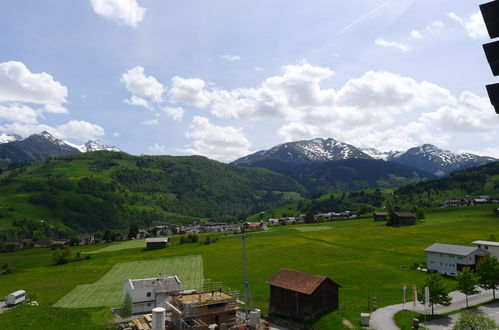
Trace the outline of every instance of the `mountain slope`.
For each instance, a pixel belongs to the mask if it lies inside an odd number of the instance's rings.
[[[438,176],[444,176],[449,174],[454,171],[466,168],[477,166],[487,162],[497,161],[495,158],[479,156],[469,153],[461,154],[457,154],[447,150],[440,149],[430,144],[424,144],[424,145],[412,148],[403,153],[390,155],[387,160],[401,164],[414,167],[425,170]]]
[[[309,164],[315,162],[347,159],[354,158],[361,158],[368,159],[372,158],[354,146],[341,142],[331,138],[326,139],[316,139],[285,143],[264,151],[259,151],[255,153],[236,160],[232,164],[252,166],[251,164],[258,161],[269,160],[277,160],[284,161],[291,164]]]
[[[448,177],[411,184],[398,189],[395,194],[401,203],[406,202],[423,206],[432,206],[441,205],[442,201],[446,199],[462,199],[468,196],[472,196],[487,195],[495,197],[499,197],[499,162],[493,162],[475,167],[453,172]]]
[[[109,229],[126,229],[131,222],[146,225],[156,221],[167,222],[191,221],[196,218],[214,218],[218,220],[235,220],[257,211],[283,203],[306,194],[305,189],[293,179],[262,169],[247,168],[221,163],[199,156],[183,157],[161,156],[133,156],[119,152],[98,151],[89,153],[80,153],[34,163],[4,172],[0,177],[0,193],[2,200],[0,207],[0,228],[10,228],[0,236],[0,240],[15,240],[16,236],[31,236],[33,232],[26,233],[21,230],[43,230],[46,236],[48,229],[40,224],[40,218],[58,228],[77,231],[93,231]]]

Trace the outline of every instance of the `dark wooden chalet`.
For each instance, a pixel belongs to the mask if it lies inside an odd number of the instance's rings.
[[[165,238],[147,238],[146,241],[146,248],[149,249],[157,249],[166,247],[168,244],[168,238],[164,237]]]
[[[394,213],[393,214],[393,220],[392,225],[395,226],[401,226],[414,225],[416,222],[416,217],[413,213],[407,212],[396,212]]]
[[[270,291],[269,312],[301,320],[309,320],[314,318],[324,312],[334,310],[339,308],[339,289],[341,286],[325,276],[321,276],[288,269],[282,269],[266,282],[270,285]]]
[[[388,217],[388,212],[375,212],[373,213],[374,221],[387,221]]]

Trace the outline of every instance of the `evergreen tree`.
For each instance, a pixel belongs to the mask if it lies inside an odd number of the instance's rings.
[[[468,309],[468,295],[472,295],[480,292],[475,288],[478,284],[478,277],[475,273],[471,272],[470,267],[466,267],[458,274],[457,279],[458,283],[457,284],[457,290],[466,295],[466,306]]]
[[[499,286],[499,262],[496,257],[492,256],[487,256],[478,261],[476,272],[478,276],[478,285],[482,288],[486,290],[493,290],[493,297],[495,300],[495,291]]]
[[[121,315],[123,316],[121,317],[127,318],[131,316],[133,312],[133,304],[131,295],[128,293],[126,293],[124,297],[123,306]]]
[[[449,306],[451,303],[451,298],[448,294],[448,290],[447,289],[442,281],[442,277],[437,273],[433,273],[428,275],[422,285],[419,293],[418,294],[418,299],[421,303],[425,304],[425,299],[424,288],[427,287],[429,288],[429,300],[432,311],[432,315],[434,315],[434,305],[440,305]]]

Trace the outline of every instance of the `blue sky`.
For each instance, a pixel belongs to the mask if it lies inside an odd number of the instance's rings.
[[[45,130],[65,140],[81,144],[91,138],[102,140],[132,154],[201,154],[217,160],[229,161],[254,151],[271,147],[282,142],[319,137],[330,137],[362,147],[372,146],[382,150],[401,150],[425,143],[460,152],[471,152],[499,157],[498,136],[499,120],[488,100],[484,85],[494,81],[481,47],[488,39],[478,7],[481,1],[421,0],[282,1],[197,0],[177,1],[142,0],[18,0],[0,2],[0,130],[25,136]]]

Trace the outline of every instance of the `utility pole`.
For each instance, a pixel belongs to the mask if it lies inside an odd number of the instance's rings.
[[[248,307],[250,298],[249,297],[250,293],[249,292],[249,284],[247,278],[247,274],[246,255],[246,251],[245,244],[246,236],[244,232],[242,234],[242,250],[243,262],[244,280],[245,300],[245,319],[248,320],[249,318],[249,314]]]

